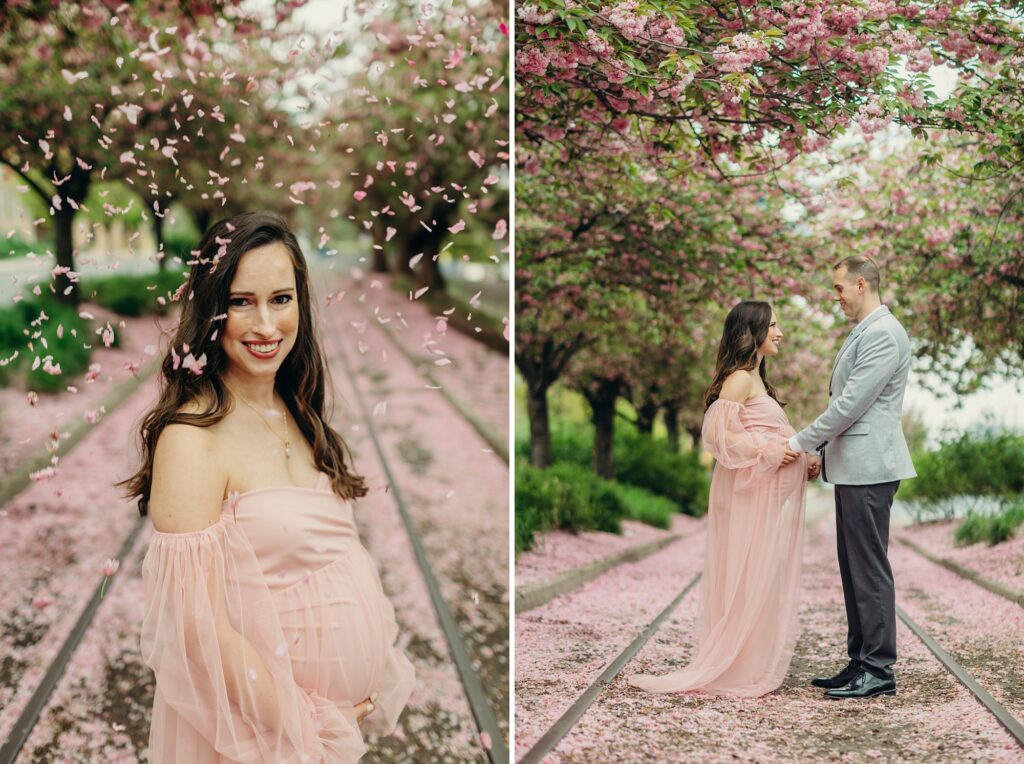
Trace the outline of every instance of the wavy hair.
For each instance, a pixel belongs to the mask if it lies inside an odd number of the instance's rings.
[[[115,485],[126,486],[126,497],[137,498],[140,515],[147,515],[151,488],[153,460],[157,442],[165,426],[177,423],[209,428],[219,422],[230,412],[232,397],[221,378],[228,359],[217,339],[221,322],[226,318],[230,286],[244,253],[278,241],[288,252],[294,264],[299,321],[295,344],[277,372],[274,386],[306,440],[311,443],[316,466],[329,476],[335,493],[348,500],[367,495],[365,480],[350,469],[351,455],[346,443],[328,424],[333,403],[328,403],[326,391],[333,388],[320,339],[315,325],[307,265],[299,244],[283,217],[271,212],[255,211],[219,221],[208,229],[191,255],[189,277],[174,296],[183,306],[170,351],[161,362],[159,401],[144,417],[139,434],[143,464],[133,476]],[[207,360],[203,373],[196,375],[181,366],[181,356],[191,352],[196,358],[205,353]],[[206,409],[194,414],[178,411],[191,401],[205,402]]]
[[[766,374],[766,359],[762,358],[759,365],[757,361],[757,351],[767,337],[773,309],[769,303],[761,301],[743,301],[733,307],[727,316],[719,346],[713,381],[705,393],[706,410],[718,399],[723,385],[728,376],[738,370],[753,371],[756,367],[768,394],[782,406],[787,405],[780,400],[774,388],[768,381]]]

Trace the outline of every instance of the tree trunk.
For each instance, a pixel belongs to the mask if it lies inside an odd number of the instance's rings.
[[[531,453],[531,465],[540,468],[547,468],[552,464],[551,452],[551,444],[547,398],[548,385],[544,384],[535,384],[528,378],[527,383],[527,403],[530,427]]]
[[[79,208],[86,197],[91,183],[90,173],[81,169],[73,165],[71,171],[57,193],[61,200],[60,209],[54,208],[54,223],[56,258],[58,266],[66,268],[70,271],[75,271],[73,237],[73,222]],[[54,287],[58,301],[77,307],[80,299],[78,285],[70,280],[66,274],[60,274],[54,278]]]
[[[670,404],[666,404],[663,408],[663,416],[667,433],[668,448],[673,453],[678,453],[680,445],[679,410],[678,405]]]
[[[164,217],[159,214],[157,210],[154,210],[153,225],[153,231],[156,242],[157,252],[157,263],[159,272],[165,269],[167,259],[169,255],[164,248],[165,245],[163,232],[164,228]]]
[[[65,204],[63,209],[55,211],[54,220],[56,255],[57,265],[74,271],[74,260],[72,228],[76,210]],[[78,307],[79,302],[79,294],[78,285],[70,281],[67,275],[63,273],[54,278],[54,287],[56,291],[56,297],[59,302]]]
[[[207,209],[193,209],[192,214],[197,227],[199,231],[200,239],[204,235],[209,228],[212,222],[212,212]]]
[[[428,231],[417,223],[416,231],[410,240],[406,255],[406,261],[422,252],[422,257],[416,265],[414,277],[417,287],[429,287],[432,292],[444,292],[446,285],[444,278],[440,270],[438,260],[442,244],[447,235],[451,217],[455,210],[455,206],[444,204],[432,218],[432,230]],[[409,273],[414,272],[409,267]]]
[[[702,434],[701,428],[696,426],[691,426],[686,428],[689,435],[690,435],[693,447],[695,450],[699,450],[701,446]]]
[[[658,412],[658,405],[648,397],[640,406],[636,408],[636,426],[639,432],[649,435],[652,435],[654,422]]]
[[[372,237],[374,244],[372,259],[372,271],[378,273],[388,273],[389,269],[387,255],[385,248],[387,246],[386,237],[386,226],[381,220],[380,225],[374,225]]]
[[[440,240],[437,240],[431,248],[435,254],[431,256],[425,255],[421,261],[417,276],[417,283],[418,287],[429,287],[432,293],[444,292],[446,288],[446,284],[436,259],[440,244]]]
[[[619,396],[621,388],[619,380],[597,380],[596,385],[584,389],[583,393],[592,410],[592,420],[595,430],[593,458],[593,469],[599,477],[611,480],[614,476],[613,447],[614,439],[615,402]]]

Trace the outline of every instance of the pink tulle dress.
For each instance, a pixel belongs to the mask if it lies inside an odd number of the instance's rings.
[[[635,675],[627,681],[642,690],[661,693],[691,691],[748,697],[761,696],[781,686],[793,654],[798,631],[797,612],[806,484],[806,457],[802,455],[795,462],[780,468],[789,437],[795,434],[782,408],[772,397],[761,395],[749,399],[743,404],[718,398],[706,412],[702,433],[704,444],[716,460],[710,491],[706,553],[695,632],[695,650],[691,662],[683,669],[661,676]]]
[[[318,764],[356,762],[366,751],[360,727],[341,712],[375,694],[376,709],[361,724],[362,729],[385,735],[393,731],[415,683],[412,664],[395,644],[397,631],[393,608],[384,593],[374,563],[359,541],[350,503],[333,494],[328,477],[322,472],[314,489],[286,486],[252,490],[223,503],[220,520],[205,530],[189,533],[153,533],[144,563],[145,611],[141,634],[142,658],[155,671],[156,683],[150,740],[150,761],[156,764],[294,763]]]

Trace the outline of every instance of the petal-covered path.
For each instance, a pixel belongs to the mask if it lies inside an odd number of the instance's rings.
[[[361,537],[380,568],[384,586],[397,611],[402,643],[417,667],[417,687],[395,737],[372,742],[366,761],[486,761],[487,735],[482,741],[379,461],[343,365],[347,358],[392,471],[476,669],[483,680],[507,745],[508,723],[508,468],[440,393],[425,386],[411,363],[390,344],[397,340],[413,355],[442,353],[453,361],[432,371],[440,385],[451,379],[463,404],[498,430],[507,419],[508,379],[507,358],[456,332],[438,333],[437,317],[368,280],[354,283],[324,272],[319,312],[336,394],[334,425],[349,444],[372,492],[355,506]],[[0,508],[3,532],[2,575],[8,584],[0,594],[0,740],[4,739],[100,580],[103,559],[114,556],[138,515],[112,485],[134,465],[131,429],[155,395],[155,379],[143,384],[62,459],[56,479],[34,484]],[[142,610],[140,568],[148,537],[148,524],[116,575],[96,616],[17,761],[144,761],[153,678],[138,658],[138,628]],[[391,320],[393,340],[374,326],[379,320]],[[328,306],[322,296],[333,290],[334,298]]]
[[[638,653],[609,684],[544,762],[836,761],[1019,762],[1023,752],[1008,732],[945,668],[902,622],[898,622],[898,696],[860,701],[832,701],[807,683],[812,676],[829,674],[845,663],[845,619],[835,546],[835,532],[827,493],[811,492],[805,541],[800,619],[802,632],[786,681],[779,690],[759,699],[732,699],[695,695],[650,695],[628,686],[624,677],[636,673],[664,673],[686,663],[692,648],[690,636],[699,596],[697,589],[690,592]],[[522,757],[601,672],[702,567],[704,533],[674,543],[649,558],[614,569],[570,594],[516,617],[516,757]],[[1020,635],[1024,632],[1024,609],[959,578],[898,545],[890,547],[899,605],[1013,715],[1024,717],[1024,665]]]

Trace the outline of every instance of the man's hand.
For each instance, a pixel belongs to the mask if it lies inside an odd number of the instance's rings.
[[[784,457],[781,463],[781,466],[786,466],[794,462],[800,455],[800,453],[793,451],[787,446],[786,448]]]
[[[809,481],[815,480],[819,476],[821,467],[821,460],[819,456],[808,456],[807,479]]]

